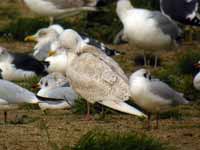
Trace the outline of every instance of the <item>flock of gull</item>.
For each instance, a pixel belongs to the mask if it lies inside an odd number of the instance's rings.
[[[98,103],[105,106],[121,112],[142,117],[148,118],[148,129],[150,125],[151,114],[155,114],[157,122],[156,127],[158,126],[159,113],[167,110],[174,106],[187,104],[190,102],[185,99],[183,94],[176,91],[166,84],[158,79],[152,77],[150,72],[146,69],[142,68],[136,71],[128,78],[122,69],[112,56],[121,55],[120,51],[115,50],[108,47],[95,39],[80,34],[74,30],[70,29],[65,29],[61,26],[57,24],[53,24],[53,17],[70,16],[78,13],[81,11],[96,11],[99,4],[105,4],[107,1],[95,0],[24,0],[24,3],[33,11],[41,15],[47,16],[51,18],[49,27],[40,29],[33,35],[25,37],[25,41],[35,41],[34,51],[32,55],[9,52],[6,48],[0,47],[0,109],[5,110],[5,122],[7,119],[7,110],[16,108],[20,103],[37,103],[42,110],[51,109],[69,109],[74,106],[75,102],[79,96],[83,97],[87,102],[87,110],[86,119],[90,119],[90,104]],[[135,8],[133,6],[129,0],[117,0],[116,12],[123,25],[123,29],[120,33],[128,43],[130,47],[136,46],[144,51],[144,60],[146,63],[145,50],[155,51],[165,49],[172,49],[177,47],[181,38],[182,31],[177,24],[176,20],[182,23],[199,26],[197,11],[198,7],[198,1],[192,0],[161,0],[161,12]],[[38,84],[32,87],[40,90],[35,94],[27,90],[12,82],[31,78],[35,76],[42,76]],[[200,90],[200,72],[194,79],[194,87]],[[125,101],[131,99],[138,107],[136,108]],[[180,10],[178,4],[184,6]],[[172,13],[175,9],[179,13]],[[155,58],[155,67],[157,62]],[[200,66],[199,62],[196,66]]]

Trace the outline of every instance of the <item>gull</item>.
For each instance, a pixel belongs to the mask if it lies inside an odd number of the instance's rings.
[[[178,21],[179,22],[187,25],[200,26],[200,16],[198,12],[199,6],[199,1],[197,0],[160,0],[160,7],[163,14],[169,17],[174,20]]]
[[[2,71],[2,75],[3,79],[10,80],[22,80],[31,78],[38,75],[46,75],[47,73],[43,64],[31,56],[27,55],[28,54],[12,53],[8,52],[8,51],[6,48],[0,47],[0,68]]]
[[[193,80],[193,84],[196,90],[200,90],[200,72],[198,72],[195,76]],[[195,64],[195,66],[196,68],[200,68],[200,60],[199,62]]]
[[[99,103],[103,105],[122,112],[134,115],[146,117],[146,115],[132,106],[131,106],[124,102],[129,99],[130,95],[129,87],[128,82],[128,78],[120,67],[113,59],[109,57],[99,49],[93,46],[86,44],[81,37],[76,31],[72,30],[65,30],[59,38],[59,42],[64,49],[66,49],[67,61],[66,74],[73,89],[81,96],[87,100],[87,113],[86,118],[88,119],[90,111],[89,103]]]
[[[31,10],[39,15],[44,16],[48,16],[50,19],[50,24],[54,23],[53,22],[53,18],[56,17],[61,18],[59,17],[66,16],[72,16],[77,14],[81,12],[82,11],[96,11],[96,7],[100,1],[101,0],[24,0],[24,2],[30,9]]]
[[[39,100],[35,95],[35,94],[17,85],[16,84],[6,80],[3,80],[2,78],[1,69],[0,72],[0,109],[4,110],[4,117],[5,123],[7,120],[7,110],[12,109],[16,109],[18,104],[25,103],[29,103],[34,104],[39,102]]]
[[[189,102],[184,98],[182,93],[177,92],[170,87],[165,83],[161,81],[158,79],[152,79],[149,71],[145,69],[139,69],[130,76],[129,83],[132,98],[133,98],[135,103],[145,110],[148,114],[148,128],[150,128],[150,120],[151,114],[156,114],[156,128],[158,128],[159,114],[161,112],[163,112],[171,108],[171,107],[183,104],[188,104]]]
[[[177,24],[167,17],[160,12],[158,11],[152,11],[145,9],[134,8],[129,0],[118,0],[117,5],[116,11],[118,16],[123,24],[123,31],[128,42],[131,47],[135,47],[136,46],[146,51],[147,50],[151,50],[153,51],[163,49],[171,49],[177,45],[178,44],[177,42],[180,38],[182,33],[180,29],[177,25]],[[155,68],[157,65],[157,57],[155,60]],[[145,66],[146,64],[146,58],[144,57]]]
[[[25,41],[30,41],[37,42],[35,46],[34,47],[34,51],[33,55],[37,60],[41,61],[45,60],[48,56],[48,53],[51,48],[51,44],[55,41],[56,41],[59,36],[64,30],[61,25],[55,24],[53,25],[48,26],[50,27],[40,29],[33,35],[27,36],[25,39]]]
[[[37,96],[41,97],[44,99],[52,99],[52,100],[48,100],[40,102],[39,101],[39,106],[42,110],[51,109],[63,109],[70,108],[74,105],[75,101],[78,97],[78,96],[69,84],[66,78],[66,77],[59,73],[55,72],[54,72],[40,79],[39,83],[36,85],[41,89],[37,92]],[[56,100],[53,101],[53,98],[54,99]]]

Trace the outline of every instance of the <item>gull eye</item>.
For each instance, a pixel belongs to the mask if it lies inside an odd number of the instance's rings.
[[[46,82],[45,84],[46,88],[48,86],[48,82]]]
[[[146,79],[148,74],[146,73],[145,73],[143,75]]]
[[[43,81],[41,81],[40,83],[42,86],[43,82]]]

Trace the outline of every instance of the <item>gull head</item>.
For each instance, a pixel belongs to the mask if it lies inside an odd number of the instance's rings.
[[[118,0],[117,3],[116,11],[119,17],[121,18],[122,17],[124,13],[126,13],[127,10],[133,9],[133,7],[130,1],[128,0]]]
[[[55,72],[53,73],[52,73],[40,79],[39,83],[38,84],[38,85],[41,89],[46,88],[50,89],[63,86],[67,84],[68,84],[68,82],[65,76],[64,76],[60,73]]]
[[[200,61],[199,61],[195,64],[194,65],[195,68],[200,68]]]
[[[81,52],[81,49],[82,47],[85,43],[79,34],[75,31],[71,29],[68,29],[66,30],[60,35],[59,40],[61,47],[70,52],[72,52],[77,54]]]
[[[150,72],[146,69],[142,68],[143,69],[140,69],[133,73],[130,77],[130,81],[134,79],[135,78],[142,77],[140,78],[150,79],[151,77],[151,76]]]
[[[25,38],[25,41],[40,42],[49,42],[54,40],[58,38],[59,34],[55,29],[51,28],[42,28],[44,29],[40,29],[36,34],[28,36]]]
[[[64,29],[61,25],[57,24],[52,24],[54,25],[51,25],[47,28],[54,30],[55,31],[60,35],[64,30]]]
[[[9,57],[7,56],[10,56],[7,49],[3,47],[0,47],[0,61],[3,61]]]

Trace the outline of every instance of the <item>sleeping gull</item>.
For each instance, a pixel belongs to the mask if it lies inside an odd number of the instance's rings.
[[[179,105],[182,104],[188,104],[188,102],[183,96],[183,94],[177,92],[170,87],[166,84],[158,79],[152,79],[150,73],[145,69],[140,69],[132,74],[130,77],[129,82],[130,87],[131,95],[134,100],[134,102],[146,111],[148,112],[148,128],[150,128],[150,121],[151,113],[156,114],[157,125],[156,126],[158,129],[158,125],[159,113],[167,110],[173,106]]]
[[[132,47],[136,46],[144,50],[154,50],[152,51],[163,49],[170,49],[176,45],[177,44],[177,40],[179,40],[181,35],[181,31],[179,27],[170,19],[158,11],[151,11],[146,9],[142,9],[134,8],[129,0],[118,0],[117,5],[116,11],[123,25],[125,37],[127,38],[130,45]],[[155,68],[157,64],[157,59],[155,59]],[[146,64],[146,58],[144,57],[145,66]]]
[[[134,115],[147,117],[146,115],[133,107],[124,102],[129,99],[130,95],[129,87],[128,83],[128,79],[121,68],[119,66],[114,60],[106,55],[102,51],[95,47],[90,45],[86,44],[78,33],[73,30],[65,30],[59,38],[59,41],[62,47],[66,49],[67,60],[66,75],[69,79],[69,83],[71,84],[73,89],[81,96],[87,100],[88,104],[87,114],[86,118],[90,117],[89,116],[90,112],[89,102],[93,104],[97,102],[103,105],[122,112]]]
[[[15,53],[11,53],[7,51],[8,50],[0,46],[0,68],[2,71],[2,75],[3,79],[10,80],[22,80],[26,79],[31,78],[37,75],[44,75],[48,73],[45,70],[45,68],[42,63],[38,61],[34,58],[33,57],[26,54]]]
[[[195,89],[200,90],[200,72],[198,72],[195,76],[193,80],[193,84],[195,88]],[[200,68],[200,60],[199,62],[195,64],[196,69],[197,68]]]
[[[53,22],[53,18],[56,17],[61,18],[59,17],[66,16],[72,16],[77,14],[81,12],[82,11],[94,11],[97,9],[95,8],[101,0],[24,0],[25,3],[31,10],[39,15],[43,16],[47,16],[50,17],[50,24],[54,23]]]
[[[199,6],[199,0],[160,0],[160,6],[162,13],[168,16],[174,20],[175,20],[184,24],[198,26],[200,26],[200,17],[198,12]]]
[[[7,110],[17,108],[17,107],[18,106],[13,104],[28,103],[38,103],[39,101],[37,97],[31,92],[9,81],[3,80],[2,81],[2,77],[0,72],[0,109],[4,110],[4,117],[5,123],[7,120]]]
[[[38,84],[38,86],[40,89],[36,95],[44,98],[55,99],[60,99],[55,101],[51,100],[44,101],[39,103],[39,107],[43,110],[50,109],[60,109],[71,108],[74,104],[75,100],[79,97],[78,96],[71,87],[68,82],[66,78],[62,74],[58,73],[55,72],[55,73],[50,74],[42,78],[41,79]]]

